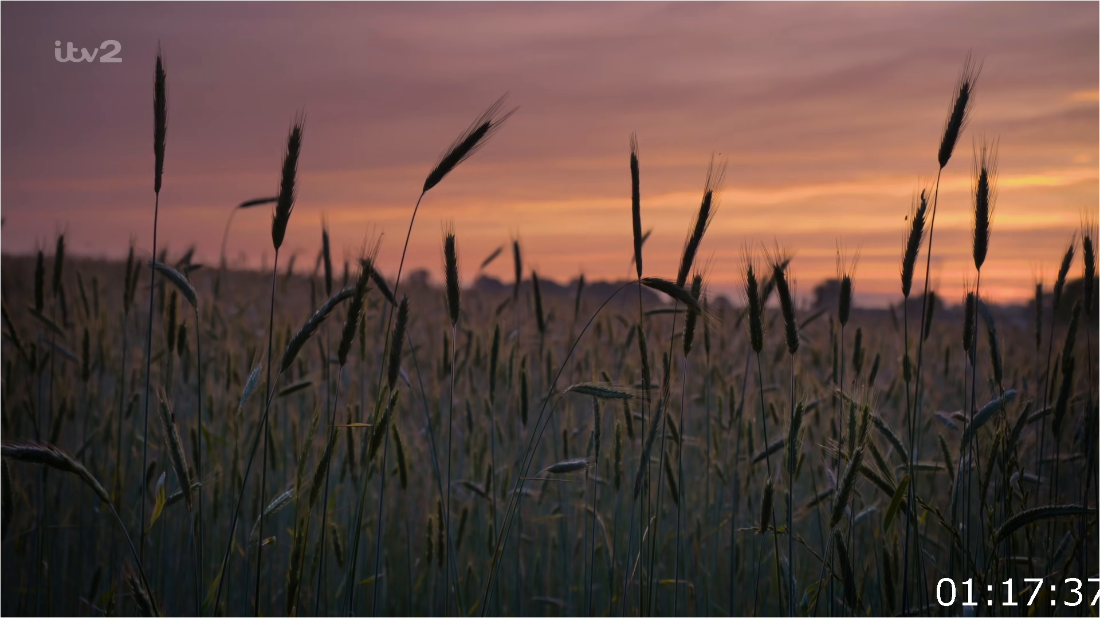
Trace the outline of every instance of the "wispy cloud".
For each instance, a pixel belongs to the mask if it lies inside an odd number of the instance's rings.
[[[162,229],[172,248],[194,243],[207,260],[218,250],[220,226],[233,203],[274,191],[285,126],[298,108],[308,110],[311,130],[302,156],[299,210],[286,241],[301,250],[316,251],[321,213],[329,217],[336,246],[357,246],[368,224],[389,232],[380,259],[395,260],[416,190],[441,149],[475,114],[506,90],[521,108],[504,132],[433,194],[420,216],[458,220],[464,246],[493,248],[518,231],[530,259],[548,276],[622,277],[630,256],[627,136],[637,130],[641,142],[643,226],[657,228],[647,248],[647,269],[672,269],[712,152],[729,160],[723,206],[703,247],[719,288],[736,284],[736,250],[744,241],[780,241],[792,247],[804,289],[831,273],[836,238],[864,247],[860,292],[883,296],[894,291],[903,222],[915,191],[935,179],[934,154],[954,78],[968,49],[984,62],[973,120],[943,180],[937,226],[938,278],[952,295],[967,267],[966,251],[951,253],[948,241],[965,244],[969,224],[969,138],[981,134],[999,138],[1002,175],[989,263],[1005,300],[1029,295],[1034,264],[1053,263],[1084,212],[1095,212],[1098,199],[1098,8],[1096,4],[964,3],[464,4],[3,4],[2,12],[2,184],[4,252],[28,252],[68,221],[74,250],[121,256],[131,235],[149,243],[151,57],[159,41],[167,52],[171,98]],[[51,56],[55,39],[90,47],[108,38],[122,42],[122,64],[59,64]],[[241,217],[230,245],[257,263],[267,244],[266,216]],[[437,233],[428,225],[410,241],[410,266],[438,268]]]

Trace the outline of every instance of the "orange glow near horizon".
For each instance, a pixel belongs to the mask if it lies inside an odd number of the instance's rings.
[[[900,300],[898,271],[907,216],[917,193],[935,182],[935,152],[954,79],[968,48],[982,61],[974,113],[940,184],[931,275],[934,288],[949,304],[961,300],[964,278],[975,278],[970,252],[973,143],[997,139],[999,174],[990,253],[982,274],[983,295],[998,303],[1027,302],[1040,279],[1050,282],[1066,245],[1086,220],[1095,226],[1100,199],[1097,4],[714,4],[220,5],[137,5],[3,5],[2,241],[5,255],[47,248],[62,229],[73,254],[122,258],[131,238],[148,254],[152,223],[151,89],[153,51],[159,39],[167,51],[170,119],[158,242],[177,253],[194,244],[199,261],[216,264],[224,223],[233,204],[275,192],[280,154],[291,117],[302,108],[308,113],[297,202],[284,247],[308,270],[319,248],[322,215],[329,224],[336,259],[352,256],[371,237],[382,234],[381,268],[393,275],[420,185],[439,153],[481,110],[505,91],[518,111],[486,146],[425,197],[410,241],[406,272],[424,267],[440,279],[442,222],[455,221],[464,281],[472,283],[485,256],[518,236],[526,269],[560,281],[628,278],[632,251],[627,143],[632,131],[640,141],[643,230],[654,229],[645,249],[646,274],[672,277],[712,154],[727,164],[719,210],[699,252],[715,293],[739,295],[742,248],[780,245],[790,254],[799,296],[808,301],[817,282],[835,275],[837,244],[861,255],[855,281],[858,305],[881,306]],[[263,208],[237,214],[228,246],[232,264],[253,267],[270,262],[270,213]],[[124,63],[114,65],[55,63],[52,42],[58,38],[86,45],[105,39],[122,41]],[[484,273],[510,282],[513,276],[510,251],[505,251]],[[287,37],[284,29],[304,18],[312,27]]]

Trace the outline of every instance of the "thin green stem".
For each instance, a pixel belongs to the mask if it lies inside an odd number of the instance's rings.
[[[756,357],[758,384],[758,388],[764,445],[766,455],[765,459],[767,464],[768,479],[771,480],[773,475],[768,448],[770,444],[767,431],[767,422],[765,408],[764,393],[762,381],[762,371],[760,358],[760,354],[756,352]],[[773,534],[774,556],[776,581],[777,587],[781,590],[781,578],[779,562],[779,554],[777,534]],[[774,510],[774,505],[770,520],[775,522]],[[760,534],[766,534],[767,530],[762,530]]]
[[[142,461],[141,474],[144,475],[147,468],[149,402],[151,386],[151,365],[152,355],[151,351],[152,331],[154,316],[154,301],[156,269],[150,266],[150,283],[146,337],[145,387],[143,421]],[[144,558],[146,493],[146,484],[142,481],[141,488],[139,531],[140,536],[139,545],[139,554]],[[152,260],[156,260],[157,244],[157,232],[159,212],[159,193],[157,191],[155,201],[152,252]]]
[[[199,310],[196,304],[195,311],[195,325],[197,384],[196,438],[197,442],[196,455],[196,461],[197,475],[200,482],[198,493],[197,544],[198,564],[198,575],[197,590],[202,587],[203,546],[204,539],[203,516],[203,497],[201,487],[201,481],[203,477],[202,456],[202,437],[203,433],[202,418],[202,393],[203,369],[201,349],[200,318]],[[196,614],[201,616],[201,597],[197,598]],[[190,491],[190,488],[185,488],[185,491]]]
[[[915,504],[915,479],[912,474],[912,463],[918,458],[920,445],[917,422],[921,407],[921,380],[923,360],[924,333],[927,326],[925,322],[928,315],[928,307],[930,276],[930,264],[933,250],[934,228],[938,203],[938,194],[942,172],[942,166],[937,172],[932,208],[932,214],[929,221],[928,242],[922,300],[922,306],[914,391],[913,411],[907,402],[907,418],[910,434],[910,450],[909,473],[912,481],[909,485],[909,505]],[[906,558],[903,570],[907,573],[903,579],[903,611],[908,611],[908,558]],[[908,526],[906,530],[905,552],[908,557],[910,529]],[[920,550],[919,534],[916,540],[918,557],[923,563],[923,556]],[[906,331],[906,357],[908,359],[908,335]],[[920,578],[924,576],[922,568]],[[922,592],[926,586],[921,586]],[[917,526],[913,522],[912,527]]]
[[[679,615],[678,606],[678,593],[680,586],[679,580],[681,544],[681,515],[686,497],[686,492],[684,492],[683,463],[684,454],[683,447],[686,440],[686,428],[684,424],[684,411],[687,402],[686,397],[688,374],[688,357],[686,353],[683,358],[683,377],[681,395],[681,407],[679,423],[680,439],[677,450],[678,456],[678,471],[679,501],[677,505],[675,558],[674,565],[673,601],[672,614]]]
[[[740,510],[740,485],[737,481],[739,476],[742,424],[742,414],[747,391],[750,357],[750,353],[746,352],[742,378],[742,400],[739,406],[736,421],[736,427],[731,420],[731,434],[735,436],[736,444],[734,451],[734,459],[730,469],[730,488],[733,506],[730,518],[729,578],[728,582],[729,602],[728,614],[732,616],[738,613],[734,610],[736,593],[735,578],[735,558],[736,538],[736,517]]]
[[[679,305],[679,301],[675,301],[673,308],[673,319],[670,331],[669,346],[667,357],[669,366],[665,367],[662,359],[663,375],[660,396],[660,405],[664,405],[667,413],[662,417],[664,424],[661,428],[661,457],[658,467],[656,506],[654,514],[654,532],[651,537],[650,564],[647,589],[649,593],[649,605],[651,614],[656,614],[656,590],[653,585],[653,580],[656,575],[656,556],[660,529],[661,503],[661,497],[659,476],[665,464],[666,454],[666,439],[668,418],[667,406],[670,396],[673,351],[675,340],[675,334]]]
[[[445,522],[447,538],[450,536],[451,492],[452,478],[452,452],[453,430],[453,407],[455,376],[455,367],[457,344],[457,329],[456,324],[452,324],[450,375],[450,386],[448,400],[448,432],[447,455],[447,476],[445,504]],[[444,614],[449,612],[450,578],[450,570],[448,567],[445,577],[445,583],[448,596],[445,600]]]
[[[787,516],[788,556],[788,616],[795,616],[793,595],[794,597],[793,527],[794,471],[793,467],[797,464],[798,453],[794,451],[794,443],[787,446],[791,450],[794,461],[787,463],[791,467],[788,472],[789,488],[787,500]],[[793,423],[795,411],[795,356],[791,354],[791,383],[790,390],[791,418]]]
[[[325,540],[327,528],[327,519],[330,488],[330,475],[331,463],[335,456],[335,450],[326,464],[324,473],[325,479],[325,487],[322,505],[322,522],[319,546],[318,570],[316,587],[314,615],[319,615],[319,604],[321,596],[322,576],[324,570]],[[341,365],[338,370],[335,392],[331,406],[329,430],[330,429],[329,441],[333,441],[336,430],[335,422],[344,365]]]
[[[264,544],[263,534],[267,464],[267,424],[271,402],[271,397],[265,399],[265,410],[260,425],[260,436],[263,448],[262,453],[260,491],[260,512],[258,523],[257,563],[253,610],[255,616],[259,616],[260,610],[260,585],[262,577],[262,552]],[[276,247],[273,267],[269,311],[268,343],[266,369],[266,387],[271,392],[275,391],[271,376],[273,341],[275,294],[278,270],[279,249]]]
[[[411,338],[411,334],[406,330],[406,339],[413,364],[414,372],[418,381],[427,432],[430,458],[433,465],[433,477],[436,482],[436,490],[442,502],[444,495],[442,484],[442,475],[436,450],[436,444],[429,411],[427,397],[418,363],[415,346]],[[454,555],[453,539],[447,534],[446,541],[448,547],[449,567],[457,573],[457,566]],[[463,607],[462,597],[458,594],[457,601],[459,607]]]
[[[378,511],[376,527],[375,544],[375,554],[372,593],[372,607],[371,616],[377,616],[379,589],[378,582],[381,577],[381,549],[383,542],[383,522],[385,499],[386,477],[389,437],[392,425],[396,420],[393,416],[397,410],[390,410],[391,417],[385,430],[385,434],[383,438],[382,459],[379,469],[380,483]],[[354,587],[355,581],[349,581],[347,585]]]
[[[631,281],[621,286],[611,293],[595,312],[574,340],[547,391],[547,395],[543,398],[539,413],[535,423],[535,429],[529,437],[528,446],[523,455],[520,464],[520,473],[517,477],[503,525],[497,539],[491,566],[480,603],[480,611],[483,616],[488,606],[488,596],[493,586],[501,557],[506,547],[518,500],[534,457],[534,452],[538,445],[545,427],[543,420],[547,404],[565,367],[584,335],[601,312],[618,293],[635,282]]]
[[[491,514],[491,535],[494,536],[497,534],[496,463],[495,451],[496,435],[495,410],[495,392],[491,392],[490,397],[489,406],[490,460],[489,486],[486,487],[486,491],[490,494]],[[499,615],[500,611],[500,596],[499,589],[494,597],[495,610]],[[490,380],[495,380],[496,376],[490,376]],[[496,368],[491,368],[490,371],[496,370]]]

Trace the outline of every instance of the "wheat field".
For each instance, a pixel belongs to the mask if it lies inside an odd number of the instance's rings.
[[[263,271],[234,270],[222,263],[198,264],[191,254],[156,247],[157,213],[172,206],[172,178],[162,173],[172,148],[166,73],[158,55],[154,75],[153,248],[132,248],[126,263],[65,257],[66,236],[36,255],[3,258],[3,613],[15,615],[1097,615],[1097,295],[1094,220],[1068,231],[1057,280],[1039,284],[1028,308],[985,304],[980,271],[996,235],[997,144],[983,141],[968,153],[966,128],[980,71],[969,60],[960,72],[942,128],[929,127],[929,171],[973,164],[973,266],[966,298],[940,299],[930,287],[939,176],[914,198],[897,244],[898,289],[889,311],[855,307],[859,251],[837,252],[837,275],[813,301],[793,290],[798,251],[763,237],[743,248],[740,296],[708,294],[707,228],[714,217],[736,217],[736,203],[719,208],[724,163],[712,160],[698,204],[684,206],[685,243],[676,273],[645,269],[645,164],[635,136],[624,136],[622,224],[633,228],[632,278],[617,282],[555,284],[526,267],[518,239],[497,250],[463,246],[461,219],[443,229],[437,271],[411,273],[378,259],[377,238],[360,248],[357,259],[335,264],[327,232],[316,262],[303,266],[278,255],[287,228],[294,225],[299,157],[309,157],[309,130],[301,114],[293,119],[274,196],[247,201],[234,209],[271,209],[274,263]],[[512,110],[502,98],[478,117],[432,164],[409,214],[409,235],[435,188],[508,125]],[[459,263],[513,262],[514,281],[460,281]]]

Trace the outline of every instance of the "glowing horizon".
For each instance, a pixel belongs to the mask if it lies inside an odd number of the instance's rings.
[[[975,278],[970,253],[972,143],[983,136],[998,140],[1000,171],[990,253],[982,273],[983,294],[995,302],[1026,302],[1039,278],[1049,282],[1066,245],[1085,220],[1095,225],[1098,203],[1098,7],[1094,4],[890,4],[302,5],[166,5],[3,5],[3,84],[2,185],[4,254],[29,254],[66,228],[70,253],[123,258],[131,236],[147,254],[152,229],[151,63],[158,39],[166,51],[170,104],[159,241],[177,253],[194,244],[198,261],[216,264],[225,220],[235,203],[274,193],[285,132],[298,109],[308,115],[299,179],[300,191],[283,250],[311,263],[319,247],[322,215],[328,220],[336,259],[354,254],[369,236],[384,234],[380,262],[383,272],[395,272],[413,203],[435,158],[473,118],[504,91],[518,111],[491,142],[425,197],[410,243],[406,268],[440,272],[440,224],[454,219],[465,283],[492,249],[520,237],[526,270],[564,282],[583,272],[589,280],[628,278],[631,247],[627,138],[636,131],[641,145],[642,229],[655,229],[644,251],[647,274],[671,276],[712,155],[727,162],[720,208],[700,250],[714,292],[737,295],[743,247],[779,244],[794,256],[793,275],[804,298],[820,280],[834,276],[837,243],[862,255],[856,275],[857,305],[880,306],[900,300],[898,270],[907,215],[917,192],[935,182],[935,154],[952,86],[968,49],[983,66],[972,119],[941,181],[931,279],[948,304],[961,299],[963,278]],[[237,214],[227,252],[235,262],[255,266],[272,253],[267,208]],[[55,39],[86,47],[110,38],[122,42],[122,64],[57,63],[52,56]],[[507,251],[485,273],[510,282],[513,268]]]

